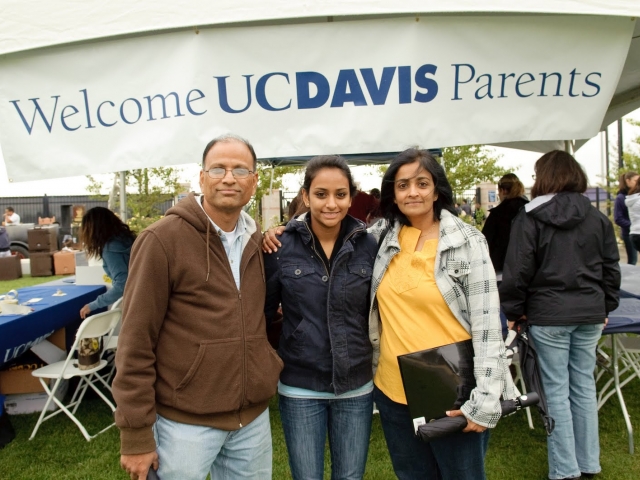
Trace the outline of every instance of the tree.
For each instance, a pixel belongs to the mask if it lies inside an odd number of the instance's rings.
[[[501,156],[494,156],[486,147],[479,145],[471,145],[467,146],[443,148],[442,164],[455,195],[461,195],[465,191],[471,189],[480,182],[495,182],[509,171],[501,167],[497,164]]]
[[[635,172],[640,172],[640,135],[633,138],[631,145],[627,145],[624,150],[623,157],[623,168],[619,168],[617,160],[610,163],[609,179],[609,192],[615,196],[617,193],[619,185],[619,176],[624,173],[632,171]],[[611,149],[613,154],[612,159],[618,159],[618,149],[616,145],[613,145]],[[627,121],[632,125],[636,127],[640,127],[640,122],[629,119]]]
[[[261,220],[260,203],[264,195],[269,193],[270,188],[279,189],[283,187],[283,177],[285,174],[296,173],[305,167],[298,166],[279,166],[273,167],[268,164],[257,162],[258,183],[256,193],[248,205],[248,213],[254,218],[259,221]]]

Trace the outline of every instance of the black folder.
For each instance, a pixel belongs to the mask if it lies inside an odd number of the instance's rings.
[[[467,340],[413,353],[397,356],[408,406],[416,430],[419,425],[447,416],[445,411],[458,409],[469,399],[471,391],[476,387],[473,366],[474,353],[471,340]]]

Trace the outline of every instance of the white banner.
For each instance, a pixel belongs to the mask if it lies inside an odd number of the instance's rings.
[[[252,141],[260,158],[335,153],[368,153],[398,151],[412,145],[436,147],[471,144],[587,138],[596,134],[618,81],[629,46],[634,23],[627,18],[607,17],[539,16],[459,17],[410,18],[281,26],[220,28],[73,45],[5,56],[0,59],[0,140],[10,180],[19,181],[197,162],[207,141],[220,134],[232,131]]]

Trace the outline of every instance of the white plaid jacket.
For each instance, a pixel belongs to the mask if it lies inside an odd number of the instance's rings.
[[[442,210],[435,266],[435,282],[454,316],[472,337],[474,352],[474,370],[477,386],[472,392],[471,397],[461,408],[465,416],[480,425],[491,428],[496,425],[501,415],[500,400],[501,395],[506,399],[515,398],[518,394],[513,383],[508,367],[510,363],[506,357],[499,316],[500,304],[495,273],[488,251],[486,240],[477,229],[465,223],[447,211]],[[369,334],[373,349],[373,369],[377,368],[380,352],[380,334],[381,326],[376,293],[391,260],[401,249],[397,238],[402,226],[397,222],[386,235],[379,249],[373,271],[369,320]],[[378,240],[387,225],[383,219],[368,229]]]

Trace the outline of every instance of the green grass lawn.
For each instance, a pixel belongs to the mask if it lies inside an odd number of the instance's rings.
[[[88,443],[69,418],[61,414],[43,424],[34,440],[28,440],[37,419],[37,414],[10,417],[18,437],[0,452],[0,480],[83,479],[128,479],[127,475],[119,468],[119,439],[118,432],[114,427]],[[534,416],[535,430],[529,430],[523,411],[501,420],[492,432],[487,460],[487,476],[489,480],[542,480],[547,478],[546,438],[536,412]],[[638,453],[629,456],[626,430],[617,398],[613,397],[599,412],[602,474],[596,478],[615,480],[637,480],[640,476],[640,405],[640,381],[635,380],[624,388],[625,399],[632,419]],[[365,479],[384,480],[395,478],[387,451],[378,415],[374,419]],[[290,479],[286,448],[277,406],[277,397],[270,404],[273,440],[273,479]],[[111,419],[110,409],[100,400],[91,396],[79,407],[78,416],[91,434],[109,425]],[[0,294],[14,287],[11,282],[0,282]],[[325,478],[330,479],[329,460],[327,455]],[[33,281],[49,281],[52,277],[40,278]]]
[[[60,275],[56,276],[38,277],[32,277],[29,275],[24,275],[23,277],[15,280],[4,281],[0,281],[0,294],[3,294],[12,289],[17,289],[32,286],[51,281],[61,279],[67,277]]]

